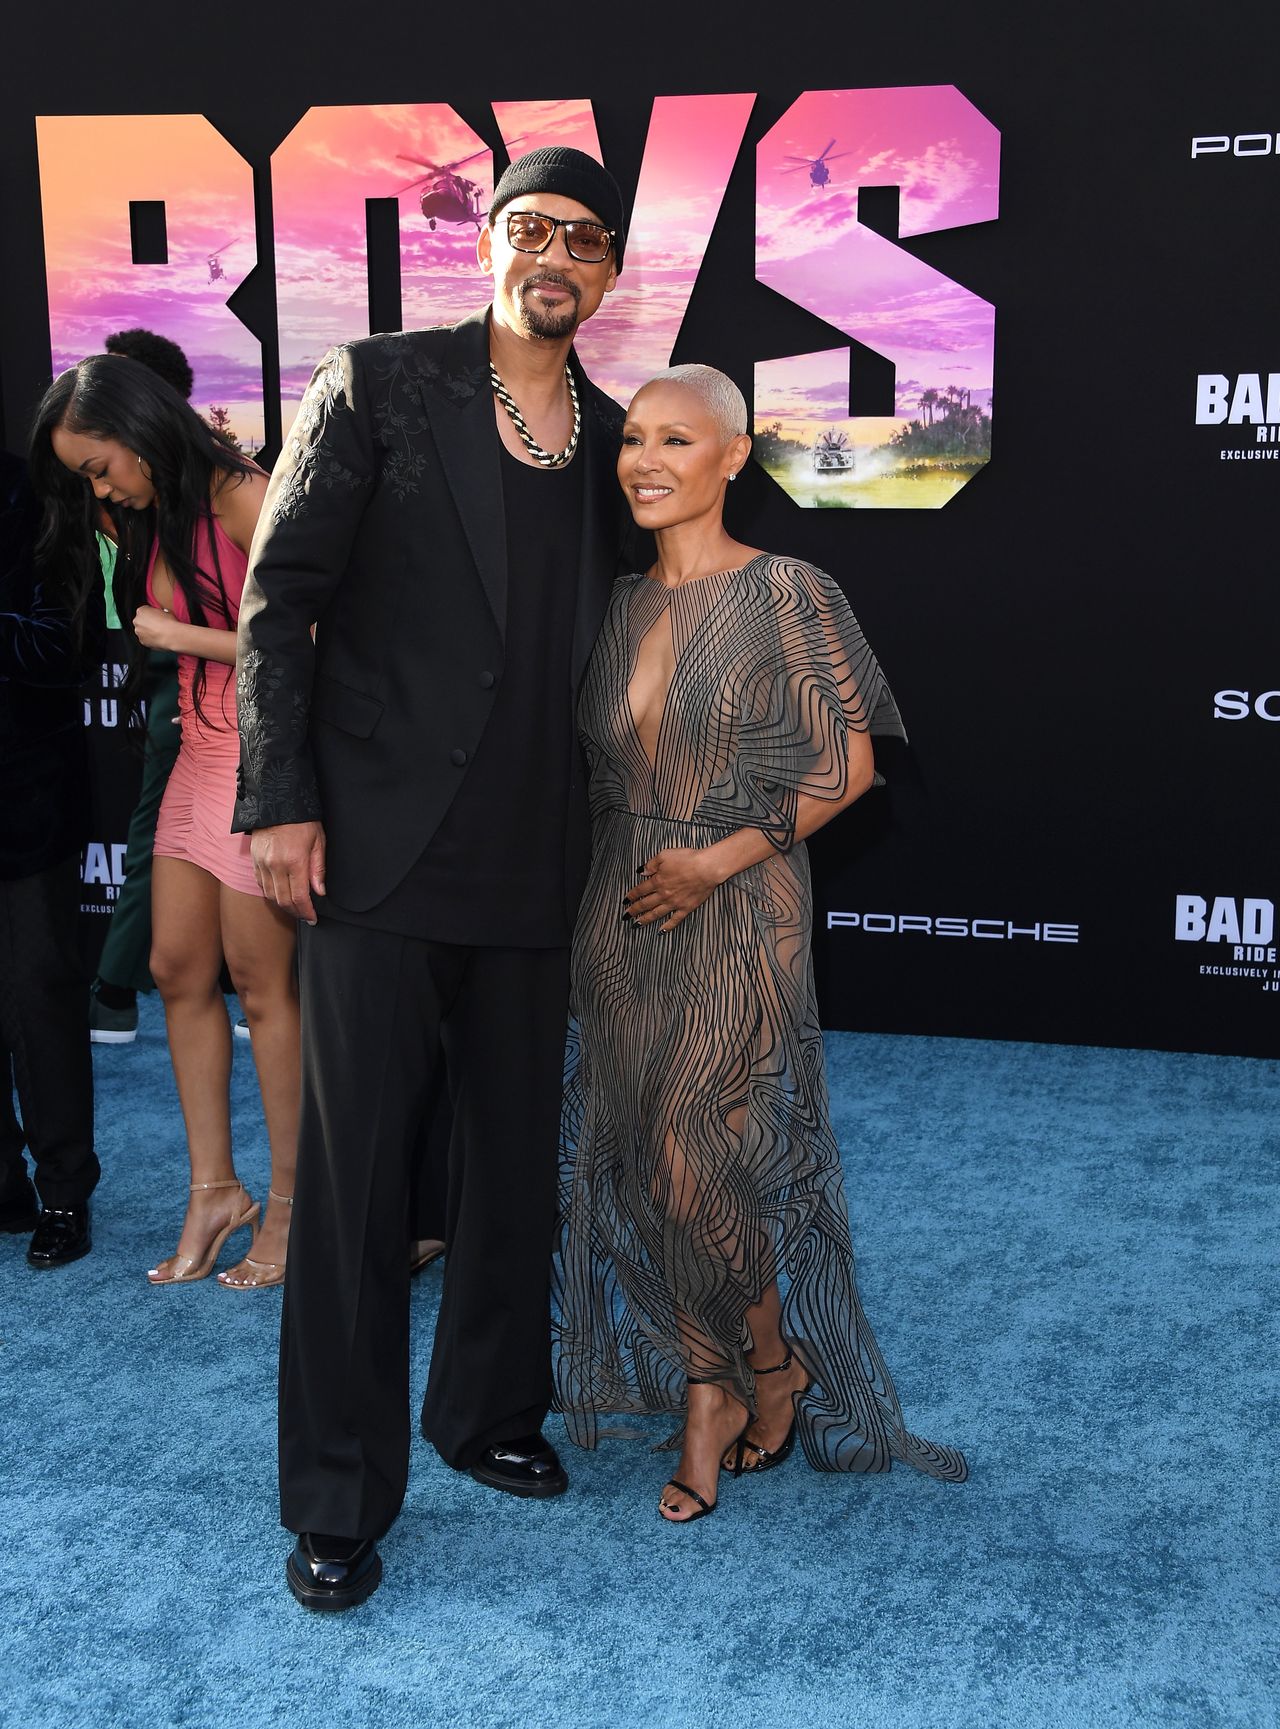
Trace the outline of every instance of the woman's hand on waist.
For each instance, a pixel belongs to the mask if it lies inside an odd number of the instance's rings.
[[[667,848],[661,850],[645,862],[640,879],[624,896],[624,913],[636,924],[658,924],[661,931],[670,931],[706,900],[723,879],[711,848]]]

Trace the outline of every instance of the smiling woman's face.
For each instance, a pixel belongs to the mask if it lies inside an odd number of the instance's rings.
[[[728,475],[741,467],[750,443],[740,436],[727,441],[711,412],[696,392],[675,381],[659,380],[642,387],[629,406],[618,463],[618,477],[638,523],[652,529],[668,527],[718,509]]]
[[[116,440],[96,437],[87,433],[72,432],[63,425],[52,432],[51,441],[55,455],[67,469],[88,481],[96,497],[119,506],[140,510],[148,508],[155,500],[155,489],[138,455]]]

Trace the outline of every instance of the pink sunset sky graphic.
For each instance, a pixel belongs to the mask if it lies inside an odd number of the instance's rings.
[[[972,404],[990,410],[995,316],[991,305],[859,221],[859,187],[899,187],[899,233],[902,237],[994,219],[997,212],[999,137],[995,128],[952,86],[933,86],[806,93],[760,141],[757,152],[757,274],[761,281],[832,325],[834,338],[847,335],[895,361],[895,416],[851,419],[848,414],[848,350],[831,347],[803,356],[761,363],[756,372],[755,423],[780,420],[793,436],[810,437],[819,425],[841,424],[857,444],[878,444],[920,412],[921,391],[961,390]]]
[[[999,135],[958,91],[942,87],[808,93],[795,102],[757,147],[757,276],[833,326],[831,346],[813,355],[761,363],[755,376],[756,417],[803,425],[844,418],[856,442],[879,441],[919,409],[920,392],[956,387],[983,408],[990,403],[993,319],[991,306],[857,221],[859,186],[900,186],[902,237],[995,216]],[[100,349],[108,332],[139,324],[167,334],[186,350],[197,377],[192,400],[201,412],[224,406],[244,444],[256,448],[264,439],[260,346],[227,303],[257,263],[252,170],[210,123],[198,114],[43,118],[37,121],[54,369]],[[329,347],[369,331],[366,200],[398,197],[403,325],[407,327],[454,322],[488,297],[475,257],[476,222],[466,212],[431,229],[418,204],[428,164],[450,167],[474,185],[473,209],[487,212],[493,184],[492,153],[450,106],[434,103],[310,109],[276,149],[271,166],[282,407],[286,432],[310,373]],[[755,100],[740,94],[657,97],[653,103],[621,277],[577,343],[590,375],[621,403],[670,360]],[[555,101],[494,101],[493,112],[509,154],[561,143],[601,156],[590,102],[569,98]],[[895,361],[897,418],[868,423],[847,420],[848,359],[841,337],[853,337]],[[164,203],[169,261],[134,264],[128,222],[131,199]],[[825,157],[827,184],[813,185],[810,165]]]
[[[329,346],[367,328],[365,198],[389,195],[415,178],[412,159],[438,165],[461,164],[456,171],[476,185],[475,207],[485,213],[492,197],[493,158],[480,139],[444,104],[405,108],[312,110],[275,154],[273,172],[283,397],[295,406],[311,370]],[[752,104],[751,95],[655,99],[621,272],[616,288],[578,337],[578,350],[593,380],[623,403],[648,376],[668,364]],[[407,328],[456,321],[487,299],[487,284],[475,261],[476,222],[442,222],[433,232],[419,209],[420,192],[411,185],[400,193],[400,247],[403,320]],[[492,109],[511,156],[549,145],[570,146],[602,159],[591,108],[585,99],[553,102],[495,102]]]
[[[109,333],[141,325],[167,335],[184,349],[195,373],[192,404],[205,415],[214,404],[229,409],[232,426],[247,446],[256,447],[263,439],[261,350],[258,342],[227,306],[227,299],[256,263],[253,179],[249,165],[201,115],[63,116],[37,119],[52,357],[57,372],[89,354],[100,352]],[[169,260],[163,264],[134,264],[130,234],[130,200],[164,202]]]
[[[137,325],[158,330],[184,347],[197,375],[192,400],[201,412],[223,405],[246,446],[264,438],[260,345],[226,304],[257,262],[251,169],[202,116],[49,117],[38,121],[53,358],[57,371],[101,347],[108,332]],[[493,192],[492,152],[448,105],[434,104],[312,108],[274,151],[271,167],[282,408],[286,433],[311,372],[330,346],[369,332],[366,200],[399,197],[402,317],[405,328],[453,322],[485,302],[487,285],[474,257],[477,223],[466,215],[430,228],[420,208],[421,180],[433,166],[451,168],[474,187],[469,201],[483,219]],[[615,291],[581,333],[578,346],[592,378],[624,404],[645,379],[668,364],[754,101],[750,94],[655,98],[622,272]],[[602,157],[590,104],[586,99],[492,103],[509,154],[559,143]],[[133,263],[128,206],[134,199],[164,202],[168,244],[166,264]]]

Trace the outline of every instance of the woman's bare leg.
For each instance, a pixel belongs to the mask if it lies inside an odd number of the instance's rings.
[[[711,1506],[717,1499],[721,1455],[742,1431],[748,1416],[747,1408],[713,1378],[724,1366],[724,1348],[693,1316],[677,1311],[676,1318],[681,1353],[691,1379],[687,1389],[687,1416],[680,1462],[661,1494],[659,1514],[670,1522],[685,1522],[701,1512],[698,1503],[673,1485],[676,1479],[695,1491]],[[655,1199],[668,1219],[681,1230],[696,1230],[705,1207],[704,1186],[698,1153],[691,1153],[674,1129],[666,1135],[662,1160],[654,1170]],[[719,1255],[733,1254],[733,1240],[722,1235],[718,1240]]]
[[[781,1369],[789,1351],[780,1329],[781,1302],[776,1280],[766,1288],[760,1302],[747,1310],[746,1318],[753,1344],[747,1358],[754,1370],[777,1371],[758,1375],[756,1385],[757,1414],[747,1431],[747,1439],[759,1448],[774,1451],[784,1443],[794,1415],[793,1394],[803,1389],[808,1381],[808,1372],[798,1356],[793,1353],[790,1367]]]
[[[285,1264],[291,1210],[287,1200],[294,1192],[300,1098],[300,1047],[298,994],[295,965],[296,920],[259,896],[239,892],[222,885],[220,902],[222,940],[228,967],[249,1027],[271,1154],[271,1196],[266,1197],[264,1217],[251,1255],[259,1264]],[[254,1269],[234,1268],[227,1278],[253,1282]]]
[[[232,1032],[219,984],[222,953],[219,925],[219,883],[209,873],[188,861],[158,856],[153,861],[151,970],[164,1004],[170,1054],[186,1131],[192,1184],[222,1183],[235,1177],[231,1145],[229,1090]],[[202,1261],[215,1234],[239,1211],[240,1197],[234,1189],[221,1188],[191,1192],[176,1254]],[[164,1274],[167,1262],[153,1270]]]

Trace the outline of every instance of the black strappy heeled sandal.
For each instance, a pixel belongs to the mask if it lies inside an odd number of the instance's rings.
[[[695,1490],[679,1480],[673,1478],[668,1480],[667,1487],[673,1487],[698,1504],[698,1510],[680,1518],[672,1519],[663,1518],[665,1523],[678,1525],[687,1524],[715,1512],[719,1501],[709,1502]],[[660,1499],[660,1517],[664,1517],[661,1509],[666,1508],[670,1511],[680,1510],[666,1501],[664,1492],[664,1498]]]
[[[735,1478],[775,1468],[785,1462],[794,1448],[798,1419],[794,1412],[794,1401],[812,1389],[813,1381],[810,1377],[804,1386],[793,1393],[793,1417],[785,1438],[776,1449],[766,1449],[746,1439],[746,1429],[722,1456],[721,1469],[728,1469]],[[795,1354],[789,1348],[781,1364],[753,1371],[756,1376],[784,1372],[791,1367]],[[746,1458],[748,1452],[755,1456],[753,1462],[748,1465]],[[732,1453],[732,1464],[726,1463]]]
[[[673,1487],[697,1503],[698,1510],[685,1517],[672,1519],[665,1516],[663,1509],[674,1512],[679,1510],[665,1500],[665,1488],[659,1504],[659,1516],[666,1524],[681,1525],[693,1522],[714,1512],[718,1505],[718,1500],[709,1502],[693,1488],[677,1479],[670,1478],[665,1487]],[[747,1429],[753,1419],[749,1412],[747,1420],[737,1437],[729,1443],[729,1450],[741,1448]],[[688,1385],[713,1384],[706,1378],[688,1377]]]

